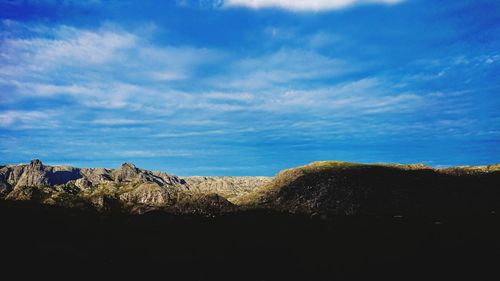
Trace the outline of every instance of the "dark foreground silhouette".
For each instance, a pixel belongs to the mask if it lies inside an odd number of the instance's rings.
[[[155,212],[137,216],[68,209],[25,202],[0,201],[0,216],[2,233],[1,264],[3,277],[35,277],[39,280],[55,279],[103,278],[144,280],[153,276],[157,280],[402,280],[450,280],[457,277],[481,280],[488,276],[497,276],[500,259],[500,221],[494,212],[486,215],[435,217],[430,216],[410,217],[364,217],[358,216],[324,219],[257,210],[224,214],[216,217],[177,215]]]

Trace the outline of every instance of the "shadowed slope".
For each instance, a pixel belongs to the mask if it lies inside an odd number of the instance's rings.
[[[458,167],[442,169],[435,169],[422,165],[407,165],[363,164],[329,161],[324,161],[285,170],[279,173],[271,183],[240,199],[236,203],[249,208],[262,207],[299,213],[331,215],[378,214],[391,214],[395,215],[427,213],[442,214],[461,214],[471,212],[485,213],[500,210],[500,165],[473,167]]]
[[[97,277],[112,280],[270,280],[451,280],[457,278],[471,280],[484,280],[497,275],[497,263],[500,252],[500,221],[495,214],[436,218],[423,216],[399,218],[354,216],[323,220],[267,210],[228,213],[213,217],[186,215],[173,215],[162,212],[150,212],[139,216],[103,213],[35,204],[30,202],[0,201],[0,220],[4,233],[0,263],[3,269],[2,276],[7,279],[93,279]]]

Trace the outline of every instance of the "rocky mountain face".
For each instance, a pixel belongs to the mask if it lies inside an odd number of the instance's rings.
[[[9,187],[16,188],[14,187],[33,186],[56,185],[65,183],[69,181],[79,178],[79,170],[71,167],[59,166],[56,167],[44,166],[40,160],[34,160],[26,165],[22,165],[4,166],[0,168],[0,174],[5,184]]]
[[[270,179],[263,177],[190,177],[182,179],[177,176],[161,172],[140,169],[130,163],[124,163],[117,169],[95,168],[78,168],[63,166],[44,166],[40,160],[33,160],[28,164],[0,166],[0,197],[9,200],[23,200],[38,201],[42,203],[81,207],[92,207],[103,210],[112,209],[126,209],[138,212],[166,207],[176,211],[183,211],[179,206],[194,212],[202,212],[201,208],[213,211],[217,209],[231,209],[234,205],[225,199],[234,198],[246,194],[258,185],[267,183]]]
[[[95,208],[99,210],[116,210],[139,213],[155,210],[208,214],[245,209],[267,209],[318,216],[373,215],[451,215],[477,212],[488,213],[500,211],[500,165],[436,169],[422,165],[371,165],[331,161],[315,163],[282,171],[275,178],[261,177],[181,177],[161,172],[156,172],[140,169],[129,163],[124,163],[117,169],[93,168],[79,168],[43,165],[40,160],[33,160],[29,164],[0,166],[0,198],[8,200],[27,200],[78,208]]]
[[[256,187],[263,186],[271,182],[272,178],[268,177],[258,177],[244,176],[240,177],[218,176],[205,177],[199,176],[194,176],[192,177],[186,177],[185,180],[191,191],[199,193],[213,193],[221,195],[231,201],[235,200],[252,192]]]

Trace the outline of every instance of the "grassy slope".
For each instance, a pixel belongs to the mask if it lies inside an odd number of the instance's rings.
[[[293,212],[343,214],[361,211],[370,212],[369,208],[373,208],[374,213],[383,212],[389,212],[428,211],[432,210],[441,212],[448,208],[450,212],[460,209],[475,211],[479,209],[489,209],[494,210],[498,207],[500,199],[500,165],[455,167],[437,169],[419,164],[404,165],[398,164],[363,164],[334,161],[322,161],[281,171],[272,182],[243,197],[235,203],[246,208],[253,208],[261,206],[284,210],[288,209]]]

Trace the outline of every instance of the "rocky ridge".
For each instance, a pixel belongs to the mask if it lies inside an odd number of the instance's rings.
[[[252,192],[256,187],[263,186],[270,183],[272,179],[271,177],[247,176],[236,177],[230,176],[194,176],[185,178],[186,183],[192,192],[203,193],[213,193],[218,194],[226,198],[230,201],[235,200]]]
[[[162,172],[140,169],[130,163],[123,163],[118,169],[96,168],[77,168],[65,166],[52,166],[44,165],[40,160],[36,159],[27,164],[0,166],[0,197],[9,200],[21,200],[38,201],[42,203],[69,206],[96,208],[100,210],[117,209],[133,210],[135,212],[163,208],[171,208],[176,211],[182,211],[180,206],[193,212],[202,212],[202,209],[209,209],[212,213],[217,207],[221,209],[230,209],[234,206],[225,198],[234,198],[248,193],[258,185],[269,182],[269,178],[261,177],[200,177],[189,177],[182,179],[177,176]]]
[[[95,208],[99,210],[115,210],[138,213],[154,210],[162,210],[178,213],[194,213],[209,214],[246,209],[268,209],[286,212],[322,216],[369,215],[425,215],[480,213],[500,212],[500,165],[457,167],[437,169],[420,164],[408,165],[364,164],[330,161],[316,162],[282,171],[273,178],[261,177],[180,177],[166,173],[144,170],[126,162],[117,169],[93,168],[80,168],[44,165],[37,159],[28,164],[0,166],[0,198],[8,200],[26,200],[79,208]]]

